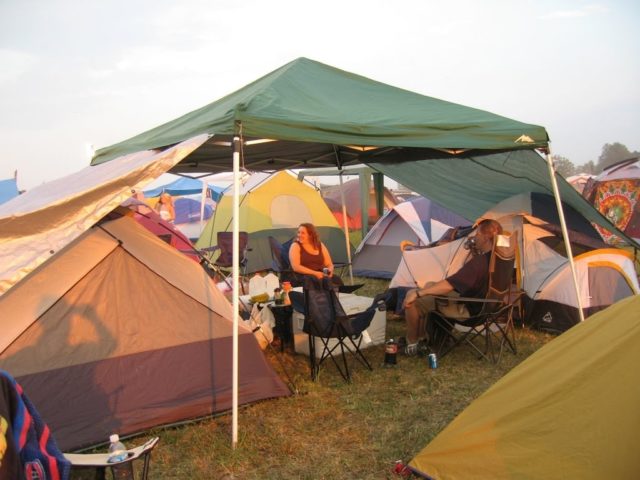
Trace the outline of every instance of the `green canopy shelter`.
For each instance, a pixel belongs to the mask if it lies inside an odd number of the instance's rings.
[[[233,136],[242,137],[242,167],[249,170],[271,170],[342,166],[365,163],[393,179],[468,218],[475,218],[499,201],[524,191],[553,192],[547,164],[535,149],[548,152],[549,138],[544,127],[524,123],[481,110],[429,97],[388,85],[305,58],[298,58],[231,94],[192,112],[124,141],[97,151],[91,165],[96,165],[126,154],[151,149],[161,149],[200,134],[212,135],[207,142],[172,169],[171,173],[192,174],[206,172],[229,172]],[[612,225],[576,193],[560,176],[556,176],[563,199],[590,220],[610,230]],[[616,232],[622,238],[632,242],[620,232]]]
[[[187,172],[196,170],[229,171],[229,153],[219,141],[241,135],[247,143],[253,139],[261,142],[244,145],[246,167],[256,169],[278,169],[360,163],[359,153],[372,147],[392,147],[446,150],[454,152],[473,150],[487,151],[540,148],[548,147],[548,135],[543,127],[523,123],[484,111],[432,98],[381,83],[304,58],[299,58],[233,93],[208,105],[120,143],[98,150],[92,161],[94,165],[128,153],[167,146],[202,133],[214,135],[210,141],[173,170]],[[269,142],[263,139],[279,140]]]
[[[543,127],[524,123],[484,111],[436,99],[391,86],[305,58],[298,58],[235,92],[199,109],[117,144],[98,150],[91,165],[97,165],[129,153],[152,149],[162,149],[200,134],[210,135],[207,141],[170,170],[174,173],[227,172],[234,169],[234,223],[238,218],[237,203],[240,167],[250,170],[271,170],[345,166],[364,163],[468,218],[472,218],[498,201],[527,189],[555,193],[563,226],[557,182],[564,183],[554,172],[548,152],[548,135]],[[609,223],[592,209],[580,195],[563,187],[564,200],[589,218],[604,225]],[[233,311],[238,312],[237,224],[235,226]],[[445,183],[461,184],[460,177],[468,187],[446,192]],[[534,149],[541,149],[547,153],[547,163]],[[436,182],[442,182],[436,195],[431,191]],[[234,371],[237,371],[237,358],[234,354]],[[236,439],[234,419],[234,445]]]

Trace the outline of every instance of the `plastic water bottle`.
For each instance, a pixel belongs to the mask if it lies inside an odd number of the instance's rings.
[[[128,453],[123,443],[119,441],[119,434],[112,434],[109,439],[110,443],[107,462],[117,464],[111,467],[114,479],[123,480],[133,480],[134,476],[133,475],[132,463],[130,462],[119,464],[118,463],[126,460],[128,456]]]

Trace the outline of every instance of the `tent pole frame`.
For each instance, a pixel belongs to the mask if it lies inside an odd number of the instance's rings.
[[[240,147],[241,137],[237,135],[233,139],[233,205],[232,209],[233,213],[232,258],[232,299],[233,319],[232,364],[232,449],[236,450],[238,439],[238,379],[239,375],[238,364],[238,345],[239,323],[239,185]]]
[[[351,256],[350,245],[349,228],[347,224],[347,217],[345,197],[344,195],[343,180],[342,170],[340,170],[339,177],[341,199],[342,213],[343,225],[343,229],[345,236],[346,252],[347,254],[348,268],[350,280],[350,284],[353,285],[353,281],[352,262]]]
[[[558,212],[563,238],[572,276],[573,283],[577,300],[577,304],[580,322],[585,321],[581,298],[580,289],[577,280],[577,275],[568,233],[560,195],[555,175],[555,168],[554,166],[550,147],[548,147],[546,157],[550,178]]]

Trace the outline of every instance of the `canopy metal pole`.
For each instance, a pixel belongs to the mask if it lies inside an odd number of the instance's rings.
[[[232,210],[233,214],[232,257],[232,303],[233,315],[232,368],[232,449],[237,448],[238,434],[238,344],[239,322],[239,194],[240,138],[236,135],[233,139],[233,205]]]
[[[368,223],[369,205],[371,186],[371,181],[372,173],[370,169],[366,174],[362,172],[359,175],[360,198],[361,204],[361,224],[362,240],[366,237],[369,228]]]
[[[200,205],[199,234],[201,234],[203,230],[204,226],[204,214],[206,195],[208,186],[206,182],[201,180],[202,182],[201,198],[200,199],[201,203]]]
[[[344,193],[343,182],[343,178],[342,173],[339,173],[339,178],[342,210],[343,226],[345,235],[345,239],[347,255],[350,281],[351,285],[353,285],[353,277],[351,257],[350,246],[349,231],[347,223],[347,218],[345,198]]]
[[[555,175],[555,170],[551,156],[550,147],[546,156],[549,173],[558,212],[566,251],[571,271],[575,291],[577,298],[577,303],[580,321],[584,322],[584,315],[583,311],[580,291],[577,280],[577,276],[567,229],[559,191]]]

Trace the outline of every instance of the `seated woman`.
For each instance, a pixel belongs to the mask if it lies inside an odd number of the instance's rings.
[[[310,223],[303,223],[298,228],[296,240],[292,244],[289,251],[289,258],[292,268],[296,273],[304,275],[311,275],[321,280],[325,275],[330,276],[334,285],[343,285],[339,276],[333,274],[334,270],[334,266],[328,250],[324,244],[320,241],[318,233],[314,225]],[[324,273],[322,269],[326,269]]]

